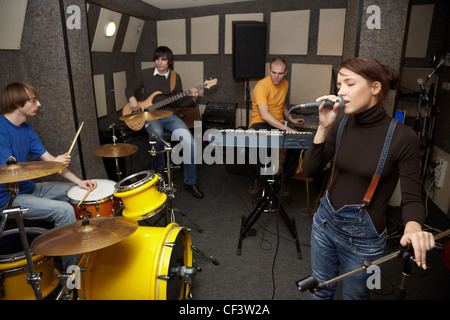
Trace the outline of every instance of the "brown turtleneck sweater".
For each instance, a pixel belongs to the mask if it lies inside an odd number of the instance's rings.
[[[335,166],[335,180],[330,191],[331,202],[336,211],[347,204],[361,204],[376,169],[391,119],[380,105],[376,105],[370,109],[362,113],[350,116],[344,129],[341,140]],[[402,124],[398,123],[395,129],[388,155],[379,183],[371,202],[367,209],[377,231],[381,234],[386,226],[386,216],[388,203],[399,178],[402,198],[402,208],[403,221],[404,225],[409,221],[415,221],[422,225],[425,221],[425,210],[421,195],[419,159],[419,146],[417,137],[413,130]],[[312,143],[306,152],[303,161],[303,172],[306,177],[311,177],[320,172],[333,157],[335,152],[336,136],[340,121],[340,117],[334,124],[324,143],[318,144]]]

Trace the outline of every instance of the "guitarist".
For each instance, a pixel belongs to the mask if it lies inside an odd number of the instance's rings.
[[[152,59],[155,63],[155,67],[142,70],[138,72],[136,76],[127,86],[125,92],[127,98],[132,112],[141,111],[135,96],[143,89],[144,97],[148,97],[156,91],[163,92],[155,97],[153,103],[172,97],[183,92],[182,83],[180,76],[172,71],[173,67],[173,53],[170,48],[163,46],[157,48]],[[164,147],[163,143],[159,140],[147,126],[148,125],[162,137],[164,134],[164,130],[177,133],[177,137],[180,142],[181,140],[190,142],[191,154],[191,159],[184,162],[184,182],[185,188],[194,196],[198,198],[203,198],[204,194],[197,186],[197,172],[196,165],[194,161],[195,148],[194,139],[186,124],[176,115],[176,107],[189,107],[194,105],[198,99],[199,93],[198,89],[192,87],[191,92],[192,96],[185,97],[168,105],[160,108],[160,110],[168,110],[173,112],[171,116],[155,120],[151,120],[147,122],[145,128],[149,135],[149,139],[156,139],[156,150],[161,151]],[[165,165],[164,153],[158,153],[154,162],[154,169],[158,172],[163,172]]]

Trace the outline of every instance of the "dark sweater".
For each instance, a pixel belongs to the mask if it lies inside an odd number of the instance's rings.
[[[377,105],[362,113],[350,116],[343,132],[336,161],[334,182],[330,191],[331,202],[336,211],[347,204],[360,204],[375,172],[391,119],[381,106]],[[419,145],[417,137],[413,130],[402,124],[398,123],[393,136],[386,163],[381,175],[379,183],[371,202],[367,209],[376,229],[380,233],[386,228],[386,216],[388,203],[400,177],[400,184],[402,199],[402,207],[403,223],[405,224],[409,221],[415,221],[422,225],[425,221],[425,210],[421,195],[419,159]],[[334,155],[337,130],[340,122],[339,118],[330,130],[324,143],[318,144],[312,143],[307,151],[303,160],[303,172],[306,177],[311,177],[321,171]]]
[[[161,91],[162,93],[154,97],[152,105],[153,104],[183,92],[181,77],[176,73],[176,82],[174,90],[170,92],[170,82],[171,72],[167,79],[163,76],[153,75],[155,68],[149,68],[137,72],[136,76],[127,86],[125,92],[127,99],[133,96],[135,96],[138,101],[146,100],[150,95],[157,91]],[[177,114],[174,108],[195,106],[191,96],[186,96],[158,109],[163,110],[169,110]],[[143,88],[143,94],[141,91]]]

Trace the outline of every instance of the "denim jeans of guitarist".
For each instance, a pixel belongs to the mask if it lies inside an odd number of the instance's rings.
[[[164,130],[168,130],[174,134],[177,141],[183,141],[184,145],[189,145],[191,152],[191,157],[186,161],[185,159],[183,164],[184,172],[184,183],[188,185],[196,184],[197,180],[197,168],[194,160],[195,150],[195,146],[194,139],[187,126],[177,115],[172,115],[168,117],[156,120],[147,121],[145,128],[149,136],[156,138],[156,149],[158,152],[164,150],[164,144],[160,139],[156,137],[148,125],[161,137],[164,138]],[[163,153],[158,153],[155,158],[154,163],[154,170],[163,171],[166,165],[165,154]]]

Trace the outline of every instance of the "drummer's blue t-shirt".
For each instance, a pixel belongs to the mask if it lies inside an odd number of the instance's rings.
[[[24,122],[20,127],[15,125],[2,115],[0,115],[0,166],[6,165],[6,161],[8,157],[12,156],[16,159],[18,163],[29,161],[29,157],[33,160],[43,155],[46,151],[39,138],[30,125]],[[36,186],[31,180],[19,181],[19,194],[28,193],[32,192]],[[0,184],[0,208],[4,207],[9,202],[10,195],[5,189],[6,184]]]

